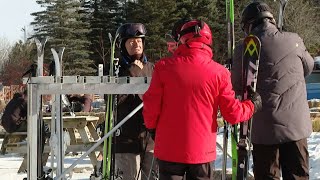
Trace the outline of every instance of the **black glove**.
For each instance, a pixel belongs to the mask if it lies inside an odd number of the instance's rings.
[[[148,129],[148,131],[150,135],[153,140],[154,142],[155,140],[156,130],[154,129]]]
[[[261,110],[262,108],[262,101],[261,97],[258,93],[254,91],[252,86],[247,86],[248,99],[250,99],[254,105],[254,113],[255,113]]]

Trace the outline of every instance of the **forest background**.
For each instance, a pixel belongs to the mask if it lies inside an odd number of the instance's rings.
[[[174,23],[182,17],[189,17],[204,20],[211,28],[213,34],[214,42],[212,47],[214,54],[214,60],[225,65],[227,58],[227,33],[226,8],[224,0],[115,0],[36,0],[37,4],[42,7],[42,11],[32,13],[34,20],[31,24],[33,31],[24,41],[20,41],[11,46],[7,41],[0,40],[0,81],[4,85],[22,84],[21,77],[37,59],[37,53],[35,44],[33,38],[43,39],[47,38],[47,42],[45,48],[45,65],[46,73],[48,73],[49,65],[53,58],[50,49],[53,48],[57,50],[63,46],[65,49],[62,61],[63,75],[98,75],[98,64],[108,64],[110,60],[110,41],[107,33],[114,35],[117,29],[122,23],[137,22],[145,24],[147,32],[145,51],[150,61],[155,61],[167,55],[166,42],[165,34],[169,32],[172,28]],[[289,0],[285,13],[284,22],[284,30],[297,33],[303,38],[308,50],[313,57],[320,56],[320,0]],[[244,38],[244,34],[241,30],[240,25],[240,19],[242,11],[250,1],[248,0],[234,0],[235,10],[235,38],[236,44]],[[279,2],[274,0],[264,0],[272,8],[276,21],[278,18]]]

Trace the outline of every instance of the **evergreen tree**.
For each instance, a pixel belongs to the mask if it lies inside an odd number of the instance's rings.
[[[46,7],[50,4],[51,0],[39,0],[35,1],[42,7],[45,9],[44,10],[32,13],[31,14],[33,17],[34,15],[34,21],[30,23],[33,27],[34,34],[33,37],[35,37],[39,39],[43,39],[48,37],[49,36],[48,31],[49,33],[49,26],[48,28],[49,20],[49,16],[47,12]]]
[[[224,29],[225,25],[225,12],[224,14],[225,7],[223,10],[219,9],[217,9],[217,0],[177,0],[177,6],[176,11],[173,13],[176,14],[181,18],[184,17],[188,17],[193,19],[197,19],[205,21],[210,27],[212,31],[213,37],[213,45],[212,47],[215,55],[214,59],[220,61],[219,57],[220,58],[224,57],[224,54],[221,49],[221,46],[226,46],[221,39],[226,39],[226,30]]]
[[[41,38],[48,37],[47,47],[66,47],[63,59],[63,66],[65,69],[65,75],[92,74],[97,66],[92,66],[102,63],[106,65],[109,61],[110,55],[110,44],[108,35],[109,31],[113,36],[117,29],[122,23],[131,22],[137,22],[144,23],[147,29],[146,45],[145,50],[150,60],[155,60],[167,54],[165,39],[165,34],[172,29],[173,24],[179,19],[183,17],[190,17],[204,20],[211,27],[213,35],[213,39],[214,59],[223,64],[227,58],[227,27],[225,10],[225,0],[177,0],[175,1],[167,0],[82,0],[37,0],[38,4],[46,9],[43,11],[32,13],[35,17],[34,26],[35,37]],[[320,16],[318,0],[290,0],[285,13],[285,29],[291,31],[299,33],[304,39],[309,51],[314,55],[320,53],[319,30],[320,23],[316,23]],[[251,0],[235,1],[235,42],[240,41],[244,36],[240,26],[240,20],[242,11]],[[272,0],[266,0],[273,10],[276,20],[278,16],[279,3]]]
[[[102,64],[106,65],[110,60],[110,43],[108,33],[111,33],[114,37],[115,31],[116,33],[117,28],[122,21],[122,15],[123,9],[121,5],[121,1],[113,0],[93,0],[86,4],[90,9],[90,17],[89,19],[91,32],[87,35],[91,43],[90,48],[91,54],[91,58],[95,60],[95,64]]]
[[[146,46],[147,44],[147,53],[149,53],[153,59],[154,60],[156,60],[161,57],[167,54],[165,35],[168,31],[172,29],[172,26],[169,20],[172,16],[172,12],[174,11],[176,7],[174,2],[170,0],[161,0],[163,1],[155,0],[149,0],[145,1],[145,13],[144,20],[147,30],[148,30],[147,39]],[[152,18],[152,21],[148,20]],[[150,48],[148,47],[152,47],[152,49]],[[169,16],[170,18],[167,17]]]
[[[89,59],[89,54],[88,47],[90,42],[88,41],[86,36],[89,32],[89,26],[86,22],[82,22],[81,5],[79,1],[73,0],[45,0],[36,2],[40,4],[46,8],[46,11],[39,12],[33,14],[36,16],[34,24],[41,28],[35,30],[35,37],[40,36],[40,37],[45,35],[49,39],[48,43],[49,47],[57,49],[61,47],[65,47],[65,50],[62,61],[62,72],[66,75],[92,75],[97,71],[93,67],[93,61]]]
[[[175,1],[167,0],[161,0],[163,1],[155,0],[142,0],[138,1],[127,2],[126,7],[126,22],[138,22],[142,23],[146,26],[147,32],[146,42],[145,46],[145,51],[151,61],[157,60],[161,57],[166,55],[167,53],[165,41],[165,35],[168,31],[172,29],[172,22],[171,18],[174,18],[175,16],[173,13],[176,7],[175,5]]]

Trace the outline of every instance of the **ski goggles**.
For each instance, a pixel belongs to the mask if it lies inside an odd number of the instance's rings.
[[[146,31],[146,30],[144,25],[140,23],[131,23],[133,24],[128,24],[129,27],[126,28],[126,32],[125,34],[129,37],[145,37]]]

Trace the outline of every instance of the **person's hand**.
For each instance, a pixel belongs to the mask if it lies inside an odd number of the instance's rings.
[[[143,72],[142,70],[144,65],[143,64],[140,60],[134,60],[136,61],[132,62],[130,69],[129,67],[130,76],[133,77],[138,77],[142,76]]]
[[[137,66],[141,69],[143,69],[143,64],[140,60],[136,60],[131,64],[133,64]]]
[[[262,101],[261,97],[258,93],[254,91],[252,86],[247,86],[248,99],[250,99],[254,105],[254,113],[255,113],[261,110],[262,108]]]

